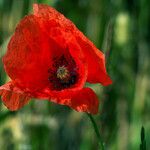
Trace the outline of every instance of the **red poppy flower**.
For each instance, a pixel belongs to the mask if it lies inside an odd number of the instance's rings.
[[[99,104],[98,99],[93,90],[85,86],[84,88],[85,82],[96,83],[100,83],[103,85],[108,85],[112,82],[106,72],[104,54],[95,47],[92,42],[87,39],[70,20],[66,19],[63,15],[55,10],[55,9],[43,4],[34,4],[34,13],[23,18],[17,27],[8,45],[8,49],[6,54],[3,58],[4,67],[11,80],[10,82],[0,87],[0,93],[3,102],[9,110],[16,110],[20,108],[28,102],[30,98],[47,99],[56,103],[68,106],[80,112],[86,112],[96,114],[98,111],[98,106]]]

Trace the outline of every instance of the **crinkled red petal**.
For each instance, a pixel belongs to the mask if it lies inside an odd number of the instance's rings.
[[[99,103],[98,98],[92,89],[88,88],[84,88],[78,91],[73,91],[63,92],[53,93],[53,94],[50,100],[56,103],[69,106],[70,107],[79,112],[85,112],[93,114],[97,114],[98,112]]]
[[[32,15],[29,15],[24,18],[18,25],[14,34],[11,39],[9,43],[7,52],[3,59],[5,70],[12,80],[14,80],[18,82],[22,88],[25,88],[32,89],[32,91],[43,88],[44,87],[48,84],[48,74],[47,69],[48,67],[51,63],[51,52],[50,50],[52,45],[48,44],[49,41],[44,37],[42,30],[40,27],[38,18]]]
[[[26,104],[27,104],[30,98],[29,95],[26,94],[17,87],[11,82],[9,82],[4,85],[0,87],[0,92],[1,98],[4,104],[9,110],[13,111],[17,110],[21,108]]]
[[[62,28],[64,30],[68,32],[71,32],[77,40],[77,41],[81,48],[86,58],[86,60],[88,64],[88,74],[87,81],[91,83],[100,83],[104,85],[108,85],[112,83],[111,79],[110,78],[107,74],[105,64],[105,57],[103,53],[95,47],[95,45],[82,34],[71,21],[66,18],[60,13],[53,8],[46,5],[40,4],[34,4],[33,8],[34,10],[34,15],[35,15],[42,18],[51,23],[51,25],[56,27],[58,26]]]
[[[108,75],[107,74],[105,64],[105,56],[101,51],[97,49],[91,41],[90,41],[80,32],[76,37],[78,42],[81,47],[81,49],[82,49],[88,63],[88,74],[87,81],[91,83],[100,83],[105,86],[111,84],[112,82],[112,81]]]
[[[98,113],[98,109],[99,103],[98,98],[95,93],[94,93],[92,89],[88,88],[83,88],[83,89],[76,93],[72,98],[71,103],[71,107],[76,110],[80,112],[87,112],[92,114],[96,114]]]

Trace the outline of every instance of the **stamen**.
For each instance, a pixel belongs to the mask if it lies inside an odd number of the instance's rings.
[[[67,79],[69,77],[69,73],[68,69],[64,66],[62,66],[58,68],[57,73],[57,78],[61,79],[62,80]]]

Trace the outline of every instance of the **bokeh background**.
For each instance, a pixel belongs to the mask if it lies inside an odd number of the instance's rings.
[[[100,100],[100,104],[99,114],[94,116],[106,146],[106,149],[111,150],[138,150],[140,145],[140,132],[142,125],[144,126],[147,145],[147,149],[150,149],[150,1],[148,0],[63,0],[0,0],[0,86],[9,80],[5,73],[1,59],[7,48],[7,44],[19,20],[28,14],[32,12],[32,5],[34,2],[47,4],[54,7],[75,23],[78,28],[88,37],[93,41],[95,45],[105,53],[106,57],[106,64],[108,72],[113,80],[113,84],[108,87],[103,87],[98,84],[94,85],[90,85],[96,92]],[[72,110],[70,108],[45,101],[32,100],[30,103],[20,110],[16,112],[9,112],[0,100],[0,150],[98,150],[98,142],[90,121],[85,113],[79,113]]]

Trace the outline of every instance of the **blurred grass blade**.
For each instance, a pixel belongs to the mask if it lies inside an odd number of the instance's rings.
[[[140,150],[146,150],[146,146],[145,133],[144,127],[142,125],[141,132],[141,139]]]

